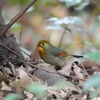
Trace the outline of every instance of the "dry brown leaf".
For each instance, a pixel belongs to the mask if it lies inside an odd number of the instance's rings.
[[[89,60],[85,59],[87,60],[83,60],[85,61],[81,62],[82,66],[83,64],[86,69],[91,69],[92,68],[96,70],[100,69],[100,63],[99,63]]]
[[[79,100],[87,100],[87,94],[84,94],[82,98]]]
[[[82,62],[81,61],[81,65],[83,65],[89,74],[89,75],[93,75],[93,74],[95,71],[98,72],[100,71],[100,63],[98,63],[87,59],[85,60]]]
[[[63,98],[65,98],[67,93],[65,92],[67,91],[59,90],[58,90],[56,86],[51,86],[53,87],[49,87],[46,89],[47,95],[47,96],[52,98],[53,100],[55,96],[56,99],[57,97],[57,100],[63,100]]]
[[[1,90],[12,91],[11,87],[9,87],[4,81],[0,84],[2,85]]]
[[[78,78],[84,79],[84,75],[82,73],[81,67],[80,69],[74,62],[73,65],[73,66],[75,74]],[[80,80],[79,81],[80,86],[83,86],[84,84],[84,82]]]
[[[19,68],[15,70],[19,73],[19,78],[21,79],[16,79],[16,80],[11,82],[10,85],[14,87],[15,87],[15,89],[19,92],[23,91],[23,88],[26,88],[26,86],[32,83],[33,83],[33,81],[25,71],[25,69],[23,68]]]
[[[0,93],[0,100],[4,100],[4,98]],[[0,90],[0,92],[1,92],[1,91]]]
[[[75,92],[78,94],[76,95],[78,95],[82,93],[82,90],[78,88],[78,87],[71,83],[67,81],[66,84],[66,88],[61,89],[61,88],[58,87],[60,86],[55,85],[51,87],[47,87],[47,89],[46,89],[48,97],[51,97],[51,99],[53,94],[57,99],[58,100],[70,100],[70,99],[66,99],[70,97],[70,95],[75,94],[76,96]],[[76,91],[74,92],[71,91]],[[71,99],[71,100],[72,100],[73,99]]]
[[[71,71],[71,63],[67,63],[66,61],[66,64],[64,66],[59,72],[65,75],[69,75]]]
[[[14,75],[16,74],[16,70],[14,66],[10,61],[9,63],[11,67],[11,69]]]
[[[6,74],[13,74],[10,69],[10,68],[5,67],[4,69],[3,67],[3,72]]]
[[[35,95],[27,91],[24,91],[24,93],[27,97],[28,98],[24,100],[32,100],[33,96]]]
[[[74,95],[72,94],[69,98],[69,100],[80,100],[80,95],[78,94],[79,95]]]
[[[5,80],[5,78],[2,72],[0,72],[0,83]]]

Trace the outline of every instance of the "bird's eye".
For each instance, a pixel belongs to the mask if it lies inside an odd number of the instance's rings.
[[[43,43],[42,45],[44,46],[46,44]]]

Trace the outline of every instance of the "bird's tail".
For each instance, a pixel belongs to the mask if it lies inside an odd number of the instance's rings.
[[[83,58],[85,56],[77,55],[70,55],[76,58]]]
[[[59,56],[62,57],[66,57],[71,56],[77,58],[83,58],[85,56],[77,55],[70,55],[69,53],[65,52],[60,52]]]

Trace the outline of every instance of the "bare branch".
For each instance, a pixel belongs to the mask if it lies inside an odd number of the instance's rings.
[[[6,49],[14,54],[19,57],[19,55],[17,54],[9,48],[7,47],[1,43],[0,44],[0,45]]]
[[[14,23],[27,11],[37,0],[33,0],[22,10],[9,22],[2,30],[0,34],[1,37]]]

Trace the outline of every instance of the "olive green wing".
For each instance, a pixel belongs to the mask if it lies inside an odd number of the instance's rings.
[[[58,57],[60,54],[60,52],[66,52],[62,49],[58,48],[54,46],[53,48],[52,46],[52,50],[51,48],[50,52],[53,56]]]

